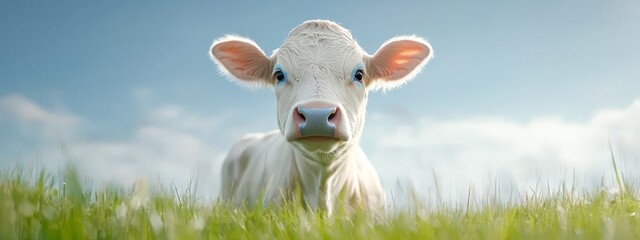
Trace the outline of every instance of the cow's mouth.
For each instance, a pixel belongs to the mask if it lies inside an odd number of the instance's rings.
[[[327,142],[331,141],[332,142],[341,141],[341,139],[335,137],[323,136],[310,136],[306,137],[301,137],[296,139],[296,141],[313,142]]]
[[[326,136],[308,136],[306,137],[301,137],[294,139],[295,144],[302,148],[304,151],[311,152],[332,152],[340,146],[344,144],[344,140],[336,137]]]

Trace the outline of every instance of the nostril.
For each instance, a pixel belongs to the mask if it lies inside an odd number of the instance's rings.
[[[333,113],[329,115],[328,120],[331,120],[335,117],[336,113]]]
[[[332,112],[328,117],[328,121],[331,122],[337,115],[339,110],[337,109],[339,108],[334,108]]]
[[[304,121],[306,121],[306,119],[303,113],[300,112],[299,109],[296,109],[296,110],[298,117],[299,117]]]
[[[334,133],[336,129],[338,118],[340,118],[340,113],[337,107],[320,107],[316,106],[308,107],[301,106],[295,109],[293,116],[297,128],[299,129],[301,136],[305,137],[316,136],[334,137]]]

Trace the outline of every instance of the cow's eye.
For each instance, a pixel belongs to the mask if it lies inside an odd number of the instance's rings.
[[[284,73],[280,72],[282,71],[278,71],[275,73],[275,77],[279,82],[284,80]]]
[[[355,81],[357,81],[361,82],[363,78],[364,73],[363,70],[358,69],[354,74],[353,78],[354,78]]]
[[[278,84],[282,83],[282,82],[286,81],[286,75],[281,70],[277,70],[274,74],[274,78],[276,79]]]

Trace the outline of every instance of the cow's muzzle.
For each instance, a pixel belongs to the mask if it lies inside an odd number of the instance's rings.
[[[297,117],[298,121],[297,124],[301,133],[302,137],[311,137],[315,136],[328,137],[334,137],[335,128],[335,124],[336,114],[338,112],[338,108],[334,107],[314,108],[310,107],[305,107],[301,106],[297,108]]]
[[[311,101],[295,106],[292,112],[293,116],[293,123],[298,133],[299,133],[298,138],[317,137],[324,137],[341,139],[344,137],[338,136],[342,117],[340,107],[325,101],[317,101]]]

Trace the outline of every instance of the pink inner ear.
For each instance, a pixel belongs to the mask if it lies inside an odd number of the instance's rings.
[[[236,78],[247,81],[264,79],[269,77],[270,75],[271,62],[258,47],[251,43],[239,40],[229,40],[220,42],[214,45],[211,50],[212,54],[223,67],[225,69]]]
[[[385,45],[374,55],[369,64],[370,73],[372,77],[384,80],[399,80],[404,78],[410,76],[413,71],[418,70],[417,67],[421,65],[428,57],[430,53],[430,47],[425,43],[412,40],[396,40]]]

